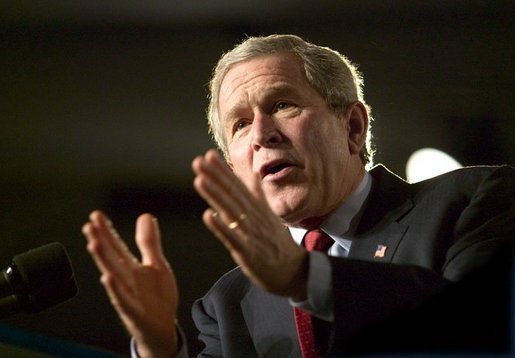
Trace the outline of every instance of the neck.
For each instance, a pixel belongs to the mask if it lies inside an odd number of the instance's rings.
[[[350,189],[343,198],[342,198],[333,205],[326,208],[325,213],[318,215],[303,218],[295,222],[284,222],[285,225],[289,227],[296,227],[305,229],[310,230],[319,227],[336,209],[340,207],[359,186],[363,179],[365,172],[364,166],[363,168],[362,166],[352,183]]]
[[[313,217],[305,219],[293,226],[303,228],[307,230],[310,230],[319,227],[325,220],[334,210],[323,216],[317,217]],[[288,225],[291,226],[293,225]]]

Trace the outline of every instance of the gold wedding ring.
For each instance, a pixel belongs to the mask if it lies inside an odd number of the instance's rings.
[[[241,213],[239,216],[239,220],[236,220],[228,224],[228,228],[232,230],[236,229],[240,224],[240,222],[244,221],[247,217],[248,216],[244,213]]]
[[[232,230],[237,228],[240,224],[239,221],[234,221],[228,224],[228,228]]]

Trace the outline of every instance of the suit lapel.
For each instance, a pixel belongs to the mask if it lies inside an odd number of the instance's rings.
[[[381,262],[391,262],[397,248],[408,228],[408,224],[400,220],[414,207],[410,185],[382,166],[377,166],[369,172],[373,178],[372,188],[364,211],[357,229],[349,254],[349,258]]]
[[[256,350],[259,357],[296,357],[300,356],[300,349],[297,342],[296,331],[293,314],[293,310],[287,299],[279,296],[268,293],[252,285],[249,291],[241,302],[241,306],[244,318]]]

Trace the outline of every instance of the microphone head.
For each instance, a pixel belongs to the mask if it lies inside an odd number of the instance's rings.
[[[19,274],[20,282],[20,287],[23,310],[30,312],[38,312],[53,306],[69,299],[75,296],[78,290],[73,271],[70,259],[63,245],[59,243],[54,242],[15,256],[12,261]]]

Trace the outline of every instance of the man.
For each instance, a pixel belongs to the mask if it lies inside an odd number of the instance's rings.
[[[213,150],[194,159],[192,166],[195,173],[194,187],[210,206],[203,215],[203,222],[227,248],[238,267],[221,278],[206,295],[193,306],[193,316],[205,346],[202,356],[253,356],[286,357],[328,355],[369,351],[373,341],[361,346],[364,334],[371,332],[371,340],[384,322],[394,322],[408,314],[418,314],[435,297],[445,296],[448,287],[482,267],[503,244],[512,240],[514,229],[514,171],[509,167],[486,167],[461,170],[415,185],[409,185],[379,165],[368,173],[364,167],[368,163],[369,111],[363,99],[361,77],[349,60],[334,51],[308,43],[297,36],[276,36],[249,38],[220,59],[211,81],[210,128],[225,160]],[[141,264],[128,251],[105,215],[96,210],[82,229],[88,240],[88,249],[102,274],[102,281],[111,301],[134,340],[139,356],[170,356],[184,352],[185,345],[175,325],[178,294],[173,272],[162,253],[157,221],[147,213],[138,218],[136,240],[142,255]],[[329,243],[319,252],[306,250],[315,234]],[[403,346],[393,344],[393,350]]]

